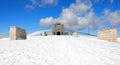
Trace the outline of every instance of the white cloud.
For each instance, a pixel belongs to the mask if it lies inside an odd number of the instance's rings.
[[[40,24],[44,26],[50,26],[55,23],[58,22],[62,23],[63,24],[64,24],[66,30],[71,30],[71,31],[75,30],[84,29],[88,28],[88,25],[90,29],[95,29],[101,27],[102,27],[102,23],[100,19],[97,17],[95,15],[92,9],[92,4],[90,0],[83,0],[85,1],[80,0],[76,0],[76,3],[71,4],[69,8],[65,8],[63,9],[61,14],[60,17],[59,17],[55,19],[51,18],[53,17],[47,18],[49,17],[41,19],[40,20]],[[53,23],[47,23],[50,21],[47,20],[49,20]]]
[[[52,6],[54,6],[58,4],[58,0],[29,0],[33,3],[29,5],[27,3],[26,8],[30,8],[39,7]]]
[[[89,0],[87,3],[83,2],[81,2],[77,0],[76,4],[71,4],[69,9],[71,9],[69,10],[78,15],[80,15],[85,14],[90,8],[91,10],[92,4]]]
[[[108,23],[112,26],[110,27],[115,27],[120,25],[120,11],[116,11],[112,12],[108,9],[106,9],[104,10],[104,14],[98,17],[99,16],[95,16],[97,15],[95,14],[93,9],[92,6],[93,5],[90,0],[76,0],[76,3],[72,3],[68,8],[63,8],[61,14],[58,18],[49,17],[40,19],[40,24],[43,26],[49,26],[53,25],[53,24],[58,22],[64,24],[66,30],[77,31],[77,30],[86,29],[89,27],[89,29],[92,29],[105,28],[105,23]]]
[[[116,11],[112,12],[108,9],[105,9],[104,12],[104,17],[109,24],[110,22],[111,27],[115,27],[119,25],[120,25],[120,11]]]
[[[41,23],[39,23],[43,26],[50,26],[55,22],[53,18],[52,17],[48,17],[46,18],[40,19]]]
[[[113,3],[115,1],[113,0],[109,0],[110,3]]]
[[[30,5],[29,6],[28,4],[24,7],[32,9],[33,8],[36,6],[36,1],[34,0],[29,0],[33,3]]]

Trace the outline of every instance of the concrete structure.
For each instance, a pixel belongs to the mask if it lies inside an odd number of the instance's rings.
[[[26,39],[26,31],[24,29],[18,28],[14,26],[10,27],[10,40],[15,40],[22,39]]]
[[[117,40],[117,30],[115,28],[111,28],[111,29],[104,30],[100,30],[98,33],[98,39],[105,40],[113,42],[116,42]]]
[[[55,23],[57,24],[54,24],[52,34],[55,35],[64,35],[64,25],[59,23]]]
[[[78,33],[77,32],[73,32],[72,35],[74,37],[78,37]]]

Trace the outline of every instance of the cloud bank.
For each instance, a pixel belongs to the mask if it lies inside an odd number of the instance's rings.
[[[112,12],[108,9],[106,9],[102,12],[104,12],[104,15],[98,17],[93,10],[92,6],[93,6],[92,2],[89,0],[76,0],[76,3],[72,3],[68,8],[63,8],[61,14],[58,18],[49,17],[40,19],[40,25],[45,26],[50,26],[56,23],[60,23],[64,24],[66,30],[74,31],[84,29],[88,29],[86,28],[93,29],[104,28],[105,26],[104,22],[105,24],[106,22],[110,24],[111,26],[115,26],[114,27],[119,25],[120,23],[120,11],[116,11]],[[112,1],[113,3],[113,0]]]
[[[32,4],[28,4],[27,3],[26,8],[30,8],[41,7],[50,6],[54,6],[58,4],[58,0],[29,0],[33,3]]]
[[[106,22],[110,23],[111,27],[115,27],[120,25],[120,11],[116,11],[112,12],[108,9],[105,9],[104,12],[104,16],[105,22]]]

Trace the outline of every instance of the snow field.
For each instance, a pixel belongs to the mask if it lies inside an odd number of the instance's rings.
[[[5,39],[1,39],[0,42],[0,65],[120,65],[120,46],[119,42],[110,42],[99,40],[95,37],[89,36],[80,35],[79,37],[65,36],[32,36],[28,36],[28,39],[26,40],[20,40],[12,41],[8,39],[10,38]]]

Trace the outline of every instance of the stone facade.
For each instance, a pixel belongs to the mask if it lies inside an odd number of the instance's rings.
[[[100,30],[98,33],[98,39],[105,40],[113,42],[116,42],[117,40],[117,30],[115,28],[111,28],[111,29],[104,30]]]
[[[24,29],[18,28],[14,26],[10,27],[10,40],[15,40],[22,39],[26,39],[26,31]]]
[[[64,35],[64,25],[59,23],[55,23],[57,24],[54,24],[52,34],[55,35]]]

